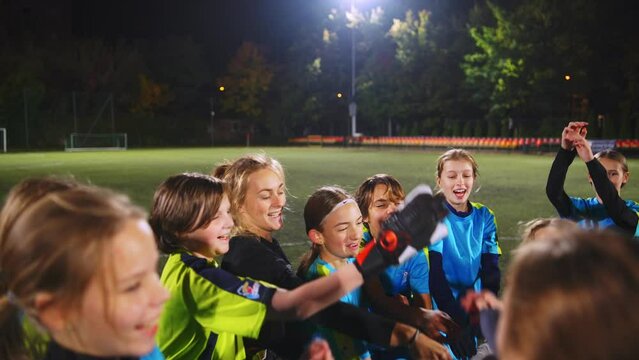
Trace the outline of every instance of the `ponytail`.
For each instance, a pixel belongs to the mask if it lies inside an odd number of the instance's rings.
[[[305,280],[307,279],[307,274],[309,269],[311,265],[318,257],[320,253],[321,246],[313,243],[309,251],[307,251],[300,259],[300,263],[296,275],[301,278]]]
[[[0,297],[0,328],[3,330],[0,333],[0,359],[23,360],[39,359],[44,357],[46,350],[47,341],[46,336],[37,330],[26,316],[19,306],[12,297],[11,293],[6,291],[6,287],[1,287],[4,292]],[[25,331],[25,326],[29,326],[29,332]]]

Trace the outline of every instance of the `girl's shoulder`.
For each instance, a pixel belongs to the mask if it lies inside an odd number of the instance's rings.
[[[321,277],[330,275],[335,269],[331,264],[325,261],[318,256],[311,264],[305,276],[306,280],[312,280]]]
[[[230,242],[238,246],[254,246],[259,245],[261,244],[260,239],[259,237],[248,234],[237,234],[239,235],[235,235],[230,238]]]
[[[493,211],[488,207],[482,203],[476,202],[470,202],[472,209],[473,212],[483,215],[495,216]]]

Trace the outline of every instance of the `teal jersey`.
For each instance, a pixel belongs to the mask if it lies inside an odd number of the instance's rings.
[[[479,203],[470,203],[471,211],[467,216],[460,216],[452,211],[445,217],[444,222],[448,231],[447,236],[441,241],[431,246],[430,251],[439,252],[442,256],[443,269],[454,298],[458,298],[460,294],[471,288],[477,291],[482,289],[480,277],[481,254],[491,254],[502,255],[498,244],[497,235],[497,228],[494,214],[490,209]]]
[[[156,346],[151,352],[141,357],[140,360],[164,360],[165,358],[157,346]]]
[[[370,358],[370,354],[364,341],[351,338],[341,333],[326,328],[320,327],[319,332],[323,338],[327,340],[331,346],[331,350],[335,359],[352,359],[356,360]],[[323,260],[318,256],[310,266],[306,275],[306,280],[312,280],[320,277],[327,276],[337,270],[331,265]],[[361,292],[361,288],[357,288],[344,296],[339,301],[357,306],[360,306]],[[355,263],[355,258],[349,258],[348,263]]]
[[[171,294],[160,319],[157,340],[160,349],[167,359],[212,359],[237,360],[246,358],[242,337],[257,338],[265,318],[268,306],[275,289],[250,279],[240,278],[218,268],[216,262],[212,262],[185,252],[171,255],[162,271],[161,281]]]
[[[415,294],[429,294],[429,279],[428,248],[424,248],[411,258],[401,264],[387,267],[379,277],[385,292],[388,296],[394,296],[400,294],[406,295]],[[365,225],[362,247],[372,240],[372,236],[369,229]]]
[[[586,199],[575,197],[570,197],[572,208],[570,219],[577,221],[579,226],[587,229],[616,227],[617,226],[609,215],[604,205],[600,203],[595,197]],[[639,215],[639,203],[631,200],[626,200],[625,203],[628,208]],[[639,226],[637,226],[634,237],[639,237]]]

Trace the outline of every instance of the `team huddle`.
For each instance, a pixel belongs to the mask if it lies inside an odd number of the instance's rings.
[[[611,149],[593,155],[587,136],[587,123],[572,122],[562,131],[562,142],[549,173],[546,192],[559,217],[532,220],[523,227],[522,240],[504,277],[499,266],[500,250],[494,213],[485,205],[469,200],[480,168],[472,154],[462,149],[449,149],[437,159],[435,195],[423,184],[407,194],[397,179],[387,173],[367,177],[352,195],[339,186],[323,186],[310,194],[302,211],[309,248],[295,269],[274,235],[283,225],[287,191],[283,165],[265,154],[253,154],[219,165],[208,174],[184,173],[168,177],[156,188],[149,215],[123,196],[107,189],[53,177],[23,180],[10,191],[0,214],[0,359],[509,359],[635,359],[639,351],[634,335],[639,333],[639,312],[633,308],[639,301],[639,204],[621,199],[621,190],[630,176],[624,156]],[[577,155],[586,164],[596,197],[585,199],[568,196],[563,188],[568,168]],[[159,276],[157,270],[160,253],[168,256]]]

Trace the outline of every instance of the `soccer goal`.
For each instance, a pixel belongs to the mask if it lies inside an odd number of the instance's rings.
[[[65,142],[65,151],[83,151],[106,150],[126,150],[128,146],[127,143],[127,134],[125,133],[88,134],[72,133]]]
[[[0,128],[0,143],[1,141],[0,147],[2,150],[2,152],[6,153],[7,151],[7,145],[6,128]]]

